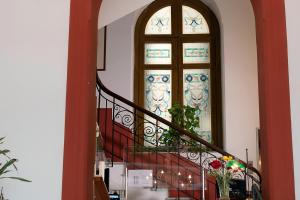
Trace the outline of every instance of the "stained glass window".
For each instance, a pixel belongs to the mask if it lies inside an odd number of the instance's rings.
[[[183,78],[184,82],[183,85],[183,89],[184,105],[187,105],[197,109],[196,115],[199,117],[199,127],[201,127],[197,129],[198,134],[204,139],[209,142],[213,141],[212,140],[211,131],[211,106],[210,83],[210,69],[183,69]]]
[[[144,104],[145,108],[155,114],[168,120],[170,120],[170,115],[168,111],[168,110],[171,106],[172,96],[171,88],[172,90],[171,70],[145,70],[144,78],[145,82],[145,87]]]
[[[209,43],[183,43],[183,62],[184,64],[199,63],[209,63],[210,61],[210,50]]]
[[[209,28],[207,22],[201,13],[194,9],[190,7],[186,6],[182,6],[182,14],[183,34],[208,34],[209,32]]]
[[[135,31],[135,80],[135,97],[136,103],[155,114],[170,121],[171,117],[168,111],[176,101],[182,105],[188,105],[197,108],[197,116],[199,119],[199,128],[197,128],[197,134],[207,141],[222,147],[222,114],[221,105],[217,105],[221,102],[222,95],[221,91],[220,62],[219,24],[216,17],[208,7],[198,0],[156,0],[147,7],[138,19]],[[157,130],[158,126],[164,129],[168,129],[168,126],[151,117],[144,115],[144,131],[145,142],[154,135],[159,136],[163,131]],[[213,90],[213,96],[210,95]]]
[[[167,7],[161,9],[152,15],[148,22],[147,23],[146,27],[145,32],[146,35],[155,34],[171,34],[172,30],[171,22],[171,6],[167,6]]]
[[[172,45],[168,43],[146,43],[145,46],[145,64],[152,64],[150,65],[157,64],[171,64],[172,62]]]

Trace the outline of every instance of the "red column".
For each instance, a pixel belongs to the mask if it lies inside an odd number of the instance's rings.
[[[267,200],[295,200],[292,145],[290,104],[288,68],[287,43],[285,16],[285,9],[284,0],[252,0],[256,19],[257,36],[258,56],[259,86],[260,117],[261,125],[261,143],[262,165],[263,187],[263,197]]]
[[[95,88],[97,40],[97,31],[98,11],[102,0],[71,0],[70,11],[69,45],[68,62],[66,107],[65,126],[64,161],[63,171],[62,200],[92,200],[93,184],[93,170],[95,146],[96,105],[95,92]]]

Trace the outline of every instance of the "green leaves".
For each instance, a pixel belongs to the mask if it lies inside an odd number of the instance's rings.
[[[0,178],[2,174],[7,173],[6,170],[8,168],[13,165],[14,165],[14,163],[18,160],[14,159],[12,159],[8,161],[0,168]]]
[[[181,106],[180,104],[176,103],[168,110],[172,117],[172,121],[179,126],[188,131],[191,133],[197,135],[196,130],[199,126],[199,120],[196,116],[197,109],[193,108],[189,106]],[[180,134],[176,131],[174,129],[170,128],[170,129],[165,131],[163,134],[162,138],[162,142],[167,145],[175,145],[179,143],[180,138]],[[190,143],[192,146],[196,145],[195,142],[191,141]]]
[[[17,177],[0,177],[0,179],[13,179],[25,182],[31,182],[31,181],[23,178]]]
[[[172,108],[168,110],[172,117],[173,122],[180,126],[186,130],[190,131],[192,133],[196,133],[195,130],[196,127],[199,127],[199,120],[196,116],[196,111],[198,110],[189,106],[181,106],[180,104],[176,103],[172,106]]]
[[[0,150],[0,154],[5,155],[7,155],[10,151],[6,149],[2,150]]]
[[[0,160],[7,160],[1,163],[0,164],[0,179],[12,179],[21,181],[26,182],[30,182],[32,181],[23,178],[10,176],[3,176],[13,171],[10,169],[15,169],[13,170],[17,171],[17,168],[15,164],[18,160],[14,158],[10,158],[8,155],[10,152],[10,150],[6,149],[0,149],[0,156],[4,157],[4,158]],[[3,144],[4,142],[5,137],[1,137],[0,140],[0,144]]]
[[[0,144],[3,144],[4,142],[5,137],[1,137],[0,140]]]

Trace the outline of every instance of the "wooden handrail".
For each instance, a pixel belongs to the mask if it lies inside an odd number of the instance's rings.
[[[110,199],[109,196],[107,189],[102,177],[94,177],[94,200],[108,200]]]
[[[227,152],[220,148],[208,142],[197,136],[190,133],[179,126],[164,119],[147,110],[140,106],[128,100],[113,92],[104,86],[99,77],[97,73],[96,77],[96,81],[99,88],[109,95],[110,95],[114,98],[132,107],[138,111],[147,115],[158,121],[159,121],[173,129],[180,133],[180,134],[188,137],[196,141],[214,151],[224,156],[230,156],[244,165],[249,169],[257,174],[259,178],[259,182],[261,182],[261,175],[259,171],[255,168],[254,167],[249,165],[244,161]]]

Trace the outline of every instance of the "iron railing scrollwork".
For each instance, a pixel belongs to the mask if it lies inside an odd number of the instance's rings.
[[[208,182],[204,179],[210,167],[209,163],[213,160],[218,159],[223,156],[230,156],[244,165],[247,169],[235,175],[237,179],[243,179],[248,182],[251,187],[247,188],[249,194],[253,193],[252,188],[260,191],[261,185],[261,176],[258,170],[220,148],[183,129],[175,124],[157,116],[141,107],[114,93],[105,87],[97,75],[97,84],[96,88],[97,96],[97,106],[98,114],[97,118],[104,143],[103,147],[111,159],[112,163],[115,161],[124,161],[134,168],[152,168],[155,187],[167,186],[171,188],[176,188],[178,198],[183,195],[188,196],[193,199],[205,199],[205,190],[209,187]],[[176,130],[180,139],[173,142],[173,145],[165,145],[162,141],[162,135],[170,129]]]

